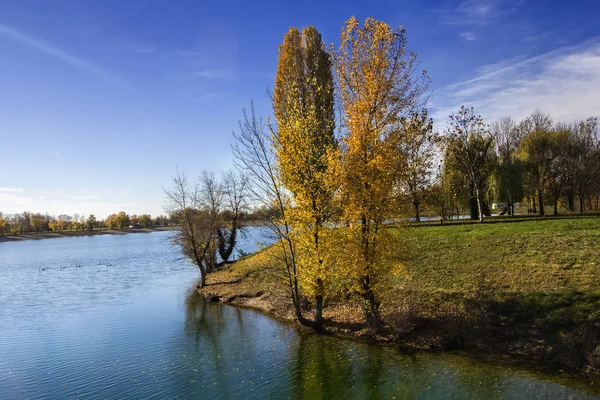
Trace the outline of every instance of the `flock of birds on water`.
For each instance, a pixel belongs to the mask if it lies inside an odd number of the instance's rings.
[[[99,262],[95,265],[109,267],[114,265],[110,263],[105,263]],[[76,263],[75,264],[73,267],[76,268],[83,267],[83,265]],[[61,270],[69,268],[69,266],[65,266],[61,265],[59,269]],[[48,268],[44,267],[39,267],[39,272],[44,271]]]

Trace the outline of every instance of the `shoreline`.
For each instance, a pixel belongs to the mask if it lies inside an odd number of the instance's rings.
[[[403,342],[403,337],[394,338],[365,334],[361,335],[356,332],[345,332],[335,329],[322,333],[317,332],[309,327],[299,324],[293,314],[293,310],[290,304],[290,314],[282,313],[277,308],[268,294],[257,292],[257,297],[246,297],[246,295],[218,298],[214,297],[215,293],[207,290],[209,286],[202,289],[196,289],[196,295],[201,296],[207,301],[222,306],[229,306],[253,311],[294,329],[301,335],[323,335],[340,340],[364,344],[370,346],[383,346],[411,357],[418,354],[428,354],[453,355],[469,361],[487,363],[499,364],[510,370],[514,367],[521,368],[535,374],[539,374],[550,379],[551,382],[563,385],[567,382],[571,383],[568,387],[584,389],[594,394],[598,393],[597,379],[600,374],[600,371],[576,368],[555,363],[549,363],[541,357],[537,357],[527,352],[512,351],[503,349],[473,346],[468,346],[447,348],[416,346],[411,341]]]
[[[380,332],[372,333],[365,326],[359,299],[350,293],[337,293],[326,299],[323,314],[327,334],[346,339],[390,344],[402,351],[483,351],[526,360],[547,366],[551,370],[573,371],[576,375],[598,377],[600,372],[600,285],[597,279],[597,257],[600,253],[600,243],[595,241],[600,222],[597,218],[562,219],[526,221],[518,224],[484,224],[395,228],[403,238],[402,249],[390,259],[403,264],[405,271],[404,276],[386,281],[380,311],[385,324]],[[282,275],[273,247],[267,247],[206,276],[207,286],[197,291],[209,301],[251,309],[298,327],[302,326],[297,322],[288,287],[277,278]],[[314,318],[309,298],[304,299],[302,307],[306,319]]]
[[[525,365],[534,370],[550,374],[566,374],[571,378],[575,378],[594,385],[596,379],[600,375],[600,371],[594,369],[578,368],[562,364],[556,360],[551,361],[533,353],[523,341],[521,348],[512,348],[481,343],[457,343],[446,346],[433,343],[425,344],[421,339],[431,339],[434,335],[444,340],[444,333],[448,327],[443,325],[425,330],[417,329],[404,332],[394,332],[388,328],[375,335],[365,329],[351,328],[361,323],[352,319],[352,312],[346,306],[338,304],[329,305],[326,313],[324,309],[326,332],[320,333],[308,327],[298,323],[291,302],[285,297],[259,291],[255,293],[245,293],[231,294],[231,291],[223,292],[222,288],[210,287],[214,285],[234,285],[240,281],[210,283],[202,288],[195,291],[207,301],[254,311],[305,332],[320,335],[325,335],[339,339],[378,345],[392,346],[399,351],[408,354],[422,352],[445,353],[463,353],[467,355],[488,354],[502,358],[506,361]],[[311,318],[311,312],[305,308],[304,313],[305,317]],[[330,315],[336,314],[337,318]]]
[[[29,240],[37,240],[63,238],[88,236],[109,235],[120,235],[136,233],[147,233],[167,231],[174,231],[178,229],[176,226],[166,226],[164,227],[142,228],[110,229],[94,230],[53,232],[31,233],[16,235],[0,235],[0,243],[5,242],[17,242]]]

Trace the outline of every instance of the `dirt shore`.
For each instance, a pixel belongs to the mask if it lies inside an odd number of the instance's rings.
[[[0,242],[8,242],[28,240],[34,240],[49,239],[71,237],[87,236],[106,235],[120,235],[134,233],[145,233],[165,231],[173,231],[177,229],[177,227],[170,226],[168,227],[140,228],[121,229],[117,230],[109,229],[88,231],[90,230],[78,231],[50,232],[21,234],[19,235],[0,235]]]
[[[510,356],[516,361],[527,363],[533,368],[552,373],[561,373],[582,379],[592,385],[600,372],[596,369],[574,363],[573,356],[568,349],[560,346],[553,352],[552,345],[544,343],[529,335],[530,324],[516,324],[513,331],[505,326],[494,326],[490,321],[472,320],[447,315],[441,318],[429,319],[411,315],[409,309],[399,310],[383,306],[382,314],[386,320],[386,327],[376,334],[365,328],[361,309],[353,301],[342,301],[338,300],[329,301],[324,311],[326,330],[328,335],[349,340],[386,343],[397,347],[399,351],[410,353],[421,351],[462,351]],[[288,293],[283,286],[275,284],[265,286],[259,277],[238,275],[235,266],[231,269],[217,272],[207,278],[207,286],[197,291],[208,300],[238,307],[253,309],[286,323],[293,324],[302,329],[309,329],[298,324]],[[305,318],[313,318],[312,311],[308,305],[303,310]]]

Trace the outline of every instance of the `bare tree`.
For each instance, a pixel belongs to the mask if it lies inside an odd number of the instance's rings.
[[[233,133],[236,142],[232,147],[236,165],[247,177],[249,181],[248,189],[253,201],[265,207],[273,217],[269,221],[270,230],[276,242],[274,246],[277,251],[273,252],[276,262],[280,262],[286,268],[283,278],[288,287],[297,318],[301,324],[315,327],[312,322],[304,317],[301,308],[301,295],[299,286],[295,247],[292,238],[289,222],[286,218],[286,212],[291,200],[281,181],[275,157],[272,134],[276,127],[270,126],[256,115],[252,102],[249,111],[243,110],[243,116],[239,124],[239,132]]]
[[[189,259],[199,268],[201,276],[201,287],[206,286],[206,275],[214,269],[215,258],[214,253],[215,249],[213,237],[214,231],[213,211],[206,205],[217,200],[216,194],[202,196],[202,187],[201,182],[190,182],[185,173],[177,170],[170,189],[163,189],[166,198],[165,211],[169,214],[175,215],[182,225],[173,239],[174,244],[180,247],[184,256]],[[203,186],[210,186],[210,175],[206,174],[203,177],[205,181]]]
[[[180,222],[182,226],[174,238],[174,243],[181,248],[183,255],[199,267],[201,274],[201,287],[206,285],[206,276],[228,262],[235,246],[237,233],[240,228],[239,218],[240,212],[245,208],[245,197],[246,179],[233,173],[226,174],[221,184],[213,172],[203,171],[199,179],[193,182],[188,180],[187,176],[180,171],[176,171],[171,188],[164,191],[166,198],[165,212],[175,216]]]

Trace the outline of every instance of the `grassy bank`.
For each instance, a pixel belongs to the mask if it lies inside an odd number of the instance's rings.
[[[552,219],[536,219],[505,223],[421,225],[393,229],[402,241],[395,258],[406,266],[406,277],[391,279],[382,297],[382,313],[389,326],[388,333],[378,339],[397,341],[405,346],[432,349],[482,349],[523,355],[560,366],[581,369],[596,369],[600,367],[600,281],[598,271],[600,260],[600,218],[593,216]],[[276,277],[277,268],[269,263],[268,248],[235,264],[210,276],[203,294],[216,300],[257,308],[282,318],[293,319],[293,313],[286,289]],[[362,324],[362,313],[353,298],[328,299],[325,315],[330,331],[353,335],[368,335]]]
[[[168,227],[138,228],[114,229],[100,229],[76,231],[49,232],[33,233],[27,233],[16,235],[0,235],[0,242],[48,239],[55,238],[102,235],[118,235],[134,233],[146,233],[164,231],[172,231],[178,228],[176,227],[170,226]]]

